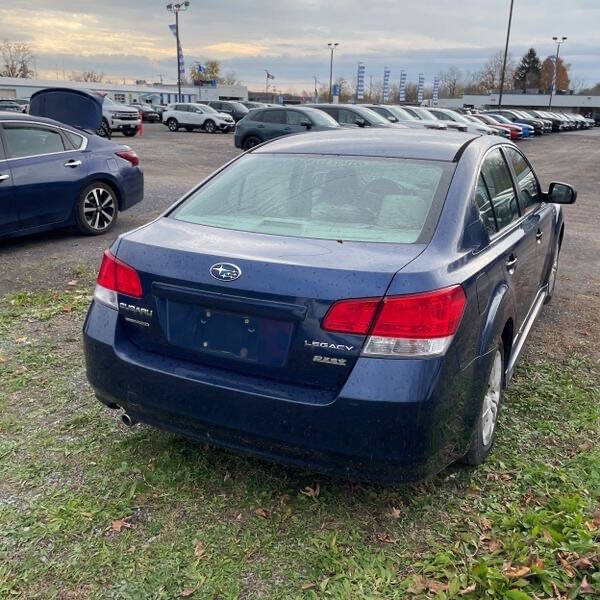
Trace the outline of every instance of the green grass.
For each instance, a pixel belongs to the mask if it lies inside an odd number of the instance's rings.
[[[97,403],[85,381],[79,335],[88,292],[70,289],[63,292],[13,295],[0,301],[0,598],[105,598],[132,599],[191,597],[196,598],[527,598],[600,597],[600,533],[599,366],[577,355],[557,362],[522,363],[507,394],[497,445],[488,463],[479,469],[451,468],[427,482],[407,486],[385,487],[345,482],[216,450],[143,426],[128,430],[117,424],[116,414]],[[126,518],[126,526],[115,532],[112,522]]]

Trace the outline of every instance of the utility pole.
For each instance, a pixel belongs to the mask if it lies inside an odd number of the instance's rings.
[[[339,43],[336,42],[334,43],[329,42],[328,46],[330,49],[330,67],[329,90],[329,102],[332,103],[332,96],[333,74],[333,64],[334,52]]]
[[[549,102],[548,108],[551,109],[552,103],[552,99],[553,93],[557,83],[558,63],[560,47],[562,43],[567,40],[567,37],[562,37],[559,39],[556,35],[552,38],[557,45],[556,55],[555,56],[553,78],[552,83],[550,91]]]
[[[316,75],[313,75],[314,83],[314,102],[317,102],[318,100],[318,89],[317,91],[318,83],[318,79]]]
[[[502,101],[504,86],[505,74],[507,58],[509,43],[511,28],[513,9],[514,0],[511,0],[510,6],[509,19],[508,23],[506,40],[501,76],[500,89],[498,105],[499,109],[502,105]]]
[[[180,67],[181,63],[181,48],[179,34],[179,12],[187,10],[190,4],[189,0],[177,3],[169,3],[166,7],[168,11],[174,13],[176,21],[175,26],[175,34],[177,46],[177,71],[178,93],[178,101],[182,102],[181,87],[181,71]]]

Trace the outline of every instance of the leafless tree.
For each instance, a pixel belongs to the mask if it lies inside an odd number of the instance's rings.
[[[476,91],[481,93],[492,92],[498,90],[500,86],[502,75],[503,57],[503,51],[499,51],[491,56],[479,72],[474,75],[472,84]],[[509,54],[507,58],[504,82],[505,80],[505,85],[510,86],[514,78],[514,74],[516,66],[515,59]]]
[[[224,75],[224,76],[219,78],[219,82],[222,84],[227,85],[238,85],[241,83],[240,82],[237,78],[235,71],[227,71]]]
[[[461,70],[454,66],[450,66],[446,71],[441,72],[438,76],[440,80],[440,96],[452,98],[462,95],[464,90],[463,79],[463,75]]]
[[[0,76],[6,77],[25,78],[29,78],[33,77],[34,73],[32,66],[34,62],[34,56],[31,48],[29,44],[21,42],[15,42],[5,41],[0,45],[1,65]]]
[[[85,71],[80,73],[72,72],[69,78],[73,81],[80,82],[84,82],[101,83],[104,78],[104,73],[99,73],[93,70]]]

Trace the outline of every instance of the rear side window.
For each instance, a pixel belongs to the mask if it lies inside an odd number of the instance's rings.
[[[175,106],[175,110],[180,111],[186,112],[189,110],[187,105],[180,104]]]
[[[286,119],[285,110],[274,109],[274,110],[264,111],[262,117],[261,121],[266,123],[277,124],[286,124]]]
[[[65,149],[62,137],[58,131],[47,127],[34,125],[4,124],[4,135],[6,146],[6,150],[9,157],[17,158],[63,152]]]
[[[454,167],[453,163],[384,158],[306,155],[257,154],[244,156],[196,191],[171,214],[176,219],[203,225],[266,234],[349,241],[411,243],[423,243],[429,240],[436,225]]]
[[[480,170],[490,195],[498,229],[501,230],[520,217],[519,209],[509,169],[499,149],[493,149],[486,157]]]
[[[531,168],[521,153],[513,148],[505,148],[505,152],[508,160],[511,163],[516,175],[517,182],[519,189],[519,203],[523,213],[530,207],[537,205],[541,200],[540,192],[538,182]]]
[[[62,130],[75,150],[77,150],[81,148],[83,144],[84,140],[83,136],[77,134],[66,130]]]

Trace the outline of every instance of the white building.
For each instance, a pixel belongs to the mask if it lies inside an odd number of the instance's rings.
[[[0,77],[0,98],[19,98],[28,99],[35,92],[50,87],[62,87],[103,92],[116,102],[126,104],[150,102],[156,104],[167,104],[178,101],[177,86],[169,85],[158,86],[152,85],[124,85],[101,83],[44,80]],[[247,87],[238,85],[217,85],[216,87],[206,86],[182,86],[182,101],[189,102],[200,100],[248,100],[248,94]]]
[[[592,113],[600,116],[600,96],[574,95],[559,94],[552,97],[552,108],[562,112]],[[465,95],[461,98],[440,99],[437,105],[448,108],[493,108],[499,105],[499,93],[484,95]],[[547,110],[550,98],[548,94],[503,94],[502,101],[502,106],[506,108],[529,108],[543,110]]]

